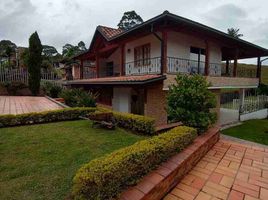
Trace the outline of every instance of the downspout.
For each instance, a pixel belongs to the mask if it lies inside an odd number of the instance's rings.
[[[151,24],[151,33],[160,41],[161,45],[161,75],[163,75],[164,60],[163,58],[164,54],[164,46],[162,38],[156,33],[155,34],[154,29],[153,25],[155,24]]]

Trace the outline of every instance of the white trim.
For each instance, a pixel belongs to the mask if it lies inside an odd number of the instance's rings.
[[[251,88],[258,88],[258,86],[256,85],[252,86],[254,85],[250,86],[216,86],[208,87],[208,89],[227,89],[225,88],[230,89],[236,89]]]
[[[253,88],[258,88],[258,86],[211,86],[213,87],[208,87],[208,89],[238,89]],[[170,89],[168,88],[163,88],[164,91],[168,91]]]

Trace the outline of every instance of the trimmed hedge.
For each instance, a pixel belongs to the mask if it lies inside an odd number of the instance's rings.
[[[136,143],[128,147],[116,151],[103,157],[93,160],[79,169],[73,181],[72,198],[77,200],[88,199],[112,199],[118,197],[123,190],[139,181],[146,174],[157,167],[161,163],[173,155],[182,150],[191,143],[197,136],[197,131],[191,127],[181,126],[162,134]]]
[[[59,110],[50,111],[46,111],[37,113],[32,113],[13,115],[0,115],[0,127],[4,127],[21,125],[34,124],[50,122],[59,121],[70,120],[79,119],[79,116],[84,116],[88,114],[96,111],[96,108],[90,108],[82,107],[80,108],[67,108]]]
[[[155,132],[155,119],[149,117],[138,115],[126,113],[117,112],[113,112],[113,115],[118,126],[124,128],[131,130],[138,133],[142,133],[148,135],[153,135]]]
[[[115,122],[116,122],[119,127],[134,131],[135,132],[139,134],[150,135],[152,135],[156,133],[155,130],[155,119],[150,117],[139,115],[127,113],[113,111],[109,109],[101,107],[97,107],[100,112],[112,112],[114,117]]]

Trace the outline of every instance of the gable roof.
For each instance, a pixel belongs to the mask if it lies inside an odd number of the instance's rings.
[[[112,28],[104,26],[99,26],[97,27],[93,38],[90,45],[88,52],[89,52],[96,37],[97,33],[99,33],[104,37],[107,42],[110,42],[114,40],[119,40],[137,31],[143,30],[144,28],[148,28],[148,30],[153,31],[153,25],[158,22],[160,22],[164,20],[168,20],[177,23],[175,24],[180,24],[186,27],[197,32],[204,33],[208,35],[212,35],[220,40],[224,40],[235,45],[242,46],[246,48],[252,48],[257,51],[261,53],[261,56],[268,56],[268,51],[267,49],[241,39],[233,37],[224,32],[218,30],[197,22],[191,20],[174,14],[167,12],[169,11],[164,11],[163,13],[144,22],[129,29],[124,31],[124,30]]]
[[[121,29],[117,29],[105,26],[98,26],[97,29],[108,41],[111,38],[115,37],[123,32],[123,30]]]

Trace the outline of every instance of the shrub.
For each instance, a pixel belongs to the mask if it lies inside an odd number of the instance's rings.
[[[93,160],[79,169],[73,181],[72,195],[74,199],[111,199],[118,196],[122,191],[123,189],[136,183],[146,174],[157,167],[161,163],[173,155],[182,150],[196,138],[197,134],[195,129],[183,126],[182,127],[178,127],[160,135],[138,142],[128,147],[116,151],[103,157]]]
[[[59,86],[52,83],[48,81],[47,81],[43,83],[42,84],[42,89],[44,90],[45,94],[53,98],[58,98],[60,93],[62,92],[62,87]]]
[[[5,83],[5,88],[6,86],[9,95],[17,95],[18,91],[22,89],[28,88],[28,87],[25,83],[17,81],[13,81],[15,82],[9,82]]]
[[[211,111],[212,109],[216,107],[216,99],[214,94],[207,89],[210,85],[203,76],[197,75],[190,76],[186,75],[177,75],[176,80],[177,84],[170,86],[167,99],[168,103],[168,114],[171,120],[176,121],[180,121],[185,125],[197,128],[199,133],[204,131],[208,129],[208,127],[216,122],[216,113]]]
[[[262,84],[260,84],[257,90],[258,94],[261,95],[268,95],[268,85]]]
[[[143,133],[147,135],[151,135],[155,133],[155,119],[149,117],[138,115],[126,113],[117,112],[113,112],[113,115],[116,122],[118,126],[124,128],[134,131],[138,133]]]
[[[75,107],[96,107],[96,98],[97,96],[91,92],[88,92],[84,90],[80,89],[66,89],[65,91],[64,89],[60,95],[60,97],[64,98],[65,102],[68,106]]]
[[[88,114],[96,111],[96,108],[66,108],[66,109],[51,111],[47,111],[36,113],[32,113],[13,115],[0,115],[0,127],[4,127],[22,125],[33,124],[50,122],[61,121],[79,119],[79,116],[84,116],[88,115]]]

